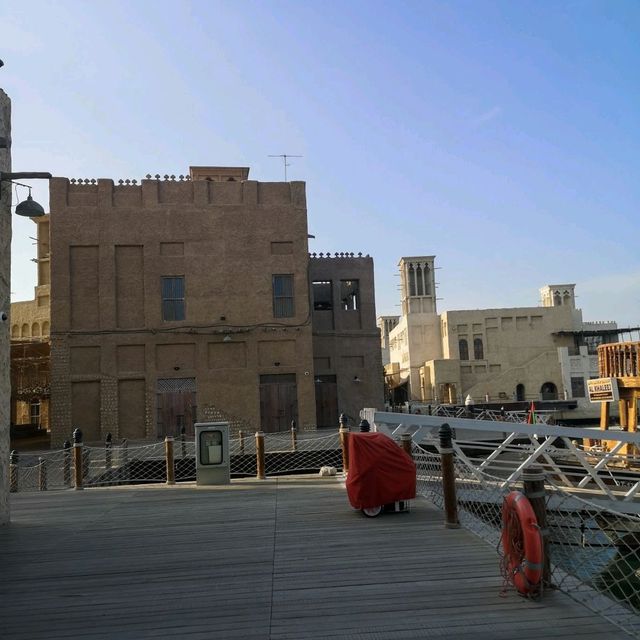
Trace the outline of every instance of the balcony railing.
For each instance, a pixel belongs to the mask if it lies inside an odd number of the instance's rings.
[[[621,343],[605,344],[598,347],[599,372],[601,377],[640,377],[640,342],[625,342]]]

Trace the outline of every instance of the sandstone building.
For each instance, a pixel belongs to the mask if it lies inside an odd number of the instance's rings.
[[[400,262],[402,316],[388,334],[390,362],[385,368],[386,381],[395,404],[407,401],[462,404],[469,395],[474,402],[495,402],[579,399],[585,403],[586,380],[598,376],[596,346],[603,341],[616,341],[617,329],[615,322],[583,323],[582,313],[575,305],[574,284],[547,285],[540,290],[542,306],[437,312],[434,271],[435,256],[403,257]]]
[[[302,430],[337,422],[337,411],[355,412],[363,406],[381,406],[383,393],[373,292],[373,263],[368,257],[309,258],[305,186],[303,182],[270,183],[248,180],[249,168],[192,167],[187,177],[132,181],[52,179],[50,184],[51,236],[51,360],[52,443],[60,443],[79,425],[89,441],[101,440],[109,431],[115,438],[148,439],[178,434],[183,425],[189,433],[196,420],[229,419],[235,429],[275,431],[288,428],[294,419]],[[335,307],[332,327],[314,301],[312,281],[331,282]]]

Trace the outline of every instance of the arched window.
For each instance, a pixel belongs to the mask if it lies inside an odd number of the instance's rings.
[[[42,327],[42,335],[44,336],[49,335],[49,323],[48,321],[44,321]]]
[[[29,325],[25,323],[25,324],[22,325],[21,334],[21,338],[30,337],[30,332]]]
[[[561,296],[559,292],[555,292],[554,295],[554,306],[561,306],[562,304],[562,300]]]
[[[542,400],[557,400],[557,388],[555,384],[551,382],[545,382],[541,387],[540,393]]]
[[[423,271],[421,266],[417,265],[416,269],[417,289],[417,295],[424,295],[423,282],[424,282],[423,277]]]
[[[31,330],[31,335],[34,337],[39,337],[40,335],[40,327],[39,323],[35,322],[37,323],[33,323]]]
[[[463,338],[459,340],[459,356],[460,360],[469,360],[469,353],[467,340]]]
[[[525,390],[525,386],[522,384],[518,384],[516,387],[516,400],[519,401],[523,401],[526,399]]]
[[[20,330],[18,325],[13,325],[12,327],[11,334],[11,338],[19,338],[20,336]]]
[[[474,338],[474,360],[484,360],[483,343],[481,338]]]

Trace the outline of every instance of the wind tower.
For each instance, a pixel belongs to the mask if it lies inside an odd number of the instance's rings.
[[[403,316],[419,313],[426,314],[437,314],[434,267],[435,256],[421,256],[419,257],[401,257],[399,264],[401,279],[401,303]]]

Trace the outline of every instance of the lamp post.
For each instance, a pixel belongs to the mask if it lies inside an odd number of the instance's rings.
[[[28,172],[11,173],[11,103],[6,93],[0,88],[0,525],[7,524],[9,520],[9,477],[8,468],[10,433],[10,404],[11,392],[10,369],[10,274],[11,264],[10,260],[11,238],[11,185],[18,179],[50,179],[52,174]],[[31,217],[44,216],[44,209],[32,199],[30,193],[28,199],[16,207],[16,214]]]

